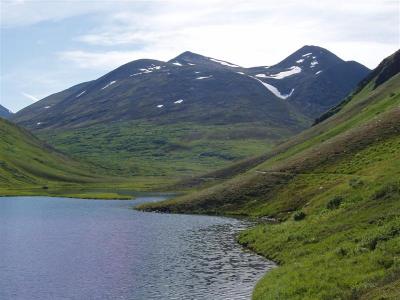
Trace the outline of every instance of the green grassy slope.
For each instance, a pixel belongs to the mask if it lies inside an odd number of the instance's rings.
[[[168,124],[160,125],[138,121],[129,122],[118,122],[106,125],[96,125],[85,128],[66,130],[49,130],[36,132],[41,138],[56,148],[74,157],[88,161],[102,168],[107,174],[136,176],[153,176],[172,179],[184,178],[220,168],[253,155],[262,153],[269,149],[279,137],[293,135],[293,131],[269,127],[259,123],[243,123],[228,125],[204,125],[192,123]]]
[[[341,105],[335,114],[263,156],[262,162],[254,158],[257,165],[248,164],[243,167],[231,168],[233,178],[220,184],[165,202],[146,205],[141,209],[174,212],[182,212],[218,214],[237,214],[276,219],[278,224],[261,224],[241,234],[240,242],[261,254],[278,262],[282,266],[270,272],[258,283],[254,293],[254,299],[399,299],[400,293],[400,74],[394,75],[377,85],[376,80],[382,77],[394,59],[399,60],[399,53],[380,64],[380,72]],[[221,172],[225,178],[230,178],[226,173]]]
[[[34,136],[27,131],[5,120],[0,118],[0,195],[43,194],[59,194],[69,195],[69,190],[79,191],[88,187],[104,186],[106,181],[108,186],[115,184],[122,184],[123,180],[116,178],[112,178],[98,175],[97,169],[90,165],[73,160],[40,141]],[[108,197],[117,197],[117,195],[109,193],[97,196]],[[91,197],[95,196],[93,193]]]

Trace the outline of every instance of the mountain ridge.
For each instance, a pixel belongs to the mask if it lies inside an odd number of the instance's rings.
[[[302,119],[309,119],[309,123],[317,116],[315,112],[321,113],[337,103],[344,93],[348,93],[355,85],[354,79],[346,80],[345,73],[350,73],[351,77],[360,79],[369,72],[367,68],[351,62],[345,62],[327,50],[314,46],[305,46],[277,64],[266,69],[266,67],[244,68],[225,61],[204,56],[188,51],[184,52],[167,62],[148,59],[141,59],[127,63],[87,84],[83,83],[81,89],[76,91],[75,95],[68,95],[62,99],[57,97],[60,93],[52,95],[18,112],[13,118],[16,122],[34,130],[50,127],[54,128],[72,125],[77,127],[104,121],[150,119],[154,122],[166,122],[189,119],[207,123],[233,123],[248,122],[254,119],[271,121],[277,125],[287,126],[286,121],[300,124]],[[316,55],[307,55],[306,51],[314,51]],[[293,59],[303,57],[301,62],[297,63]],[[317,103],[321,98],[326,99],[323,103]],[[43,103],[41,111],[33,108],[37,108]],[[214,115],[205,112],[211,109]],[[319,70],[319,65],[327,69]],[[112,105],[105,99],[112,100]],[[63,93],[75,87],[60,92]]]

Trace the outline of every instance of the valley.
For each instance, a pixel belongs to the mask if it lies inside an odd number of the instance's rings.
[[[348,96],[323,105],[312,101],[312,95],[306,98],[310,103],[291,101],[294,92],[280,93],[263,79],[280,80],[297,76],[299,69],[289,67],[264,75],[259,69],[238,71],[253,72],[251,84],[260,83],[269,99],[248,98],[254,102],[246,106],[234,92],[231,105],[222,105],[228,100],[216,97],[212,99],[223,106],[212,109],[206,97],[197,99],[195,104],[187,107],[179,106],[185,102],[184,98],[168,104],[156,100],[150,109],[111,111],[117,104],[110,104],[109,111],[95,111],[105,103],[96,92],[90,95],[89,86],[103,86],[100,90],[119,87],[111,74],[98,85],[94,82],[84,83],[44,99],[10,117],[17,125],[2,119],[1,151],[2,161],[0,188],[2,195],[43,195],[108,199],[130,199],[136,192],[153,191],[180,192],[171,199],[140,204],[138,210],[185,214],[225,215],[250,218],[259,225],[241,232],[238,239],[242,245],[277,263],[279,267],[269,271],[258,283],[253,294],[253,299],[375,299],[379,297],[395,298],[398,293],[399,271],[398,267],[400,174],[400,126],[400,51],[385,60],[357,85],[348,90]],[[179,67],[194,64],[204,57],[186,53],[170,63]],[[225,62],[213,72],[228,73],[240,67]],[[154,101],[160,91],[146,90]],[[265,101],[263,110],[250,106]],[[215,61],[210,58],[205,67],[214,66]],[[33,131],[36,136],[19,127],[24,126]],[[130,105],[123,96],[121,106]],[[118,98],[121,91],[114,91],[112,95]],[[76,101],[86,94],[88,100]],[[214,93],[206,87],[210,97]],[[303,58],[311,55],[300,53]],[[85,109],[85,101],[91,104]]]
[[[68,0],[46,1],[0,0],[0,300],[115,300],[250,300],[400,300],[400,0],[250,1],[212,0],[208,1]]]
[[[274,66],[264,67],[244,68],[234,64],[187,51],[167,62],[145,59],[137,60],[124,65],[95,80],[82,83],[43,99],[20,111],[12,117],[13,122],[26,127],[52,146],[76,159],[82,159],[95,165],[100,173],[121,176],[132,176],[141,181],[147,178],[157,178],[153,188],[159,188],[160,182],[177,182],[184,178],[194,177],[267,152],[272,146],[305,129],[323,112],[340,101],[370,70],[355,62],[346,62],[327,50],[316,46],[304,46]]]

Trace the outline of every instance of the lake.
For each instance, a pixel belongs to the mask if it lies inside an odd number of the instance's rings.
[[[235,242],[235,234],[249,225],[246,221],[221,217],[151,213],[135,211],[132,207],[142,202],[162,200],[162,197],[141,197],[134,200],[89,200],[42,197],[1,197],[0,202],[0,299],[182,299],[249,299],[255,284],[267,270],[273,267],[272,263],[244,249]]]

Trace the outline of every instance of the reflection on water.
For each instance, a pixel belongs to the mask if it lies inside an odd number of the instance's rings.
[[[243,221],[217,217],[144,213],[131,210],[132,206],[138,202],[159,200],[160,198],[142,198],[137,201],[105,201],[36,197],[19,197],[17,198],[0,198],[0,299],[249,299],[255,283],[273,264],[250,252],[243,250],[234,240],[235,234],[247,224]]]

